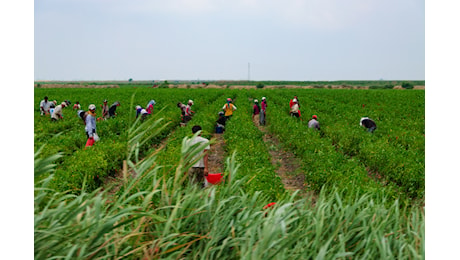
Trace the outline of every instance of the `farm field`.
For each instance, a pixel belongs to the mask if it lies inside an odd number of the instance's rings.
[[[279,259],[303,259],[323,256],[327,259],[364,258],[424,259],[425,137],[425,90],[303,89],[159,89],[126,87],[105,89],[34,89],[34,151],[40,151],[39,158],[46,158],[60,152],[52,177],[47,173],[36,176],[35,222],[35,256],[40,259],[63,254],[82,258],[110,256],[135,259],[143,256],[173,258],[199,258],[258,259],[264,257]],[[194,150],[183,142],[192,136],[191,127],[196,124],[203,126],[202,136],[223,147],[218,169],[225,174],[226,183],[202,191],[182,185],[179,180],[188,167],[186,153]],[[45,95],[56,101],[70,100],[74,104],[77,99],[85,110],[94,103],[100,116],[102,101],[107,98],[109,105],[118,100],[117,118],[97,122],[97,131],[101,139],[91,148],[85,150],[86,138],[83,122],[70,107],[64,109],[64,120],[51,122],[49,116],[40,116],[38,105]],[[287,190],[277,172],[282,167],[271,160],[273,152],[290,151],[299,163],[295,170],[307,195]],[[218,114],[228,97],[232,98],[237,109],[220,138],[213,133]],[[267,126],[255,126],[251,119],[253,100],[267,97]],[[195,115],[186,127],[179,127],[180,111],[175,104],[193,99]],[[134,106],[140,105],[144,107],[151,98],[157,102],[151,119],[141,123],[136,121]],[[48,236],[46,228],[69,238],[67,245],[60,245],[47,252],[53,244],[42,243]],[[122,177],[124,160],[128,160],[130,177],[113,192],[106,186]],[[294,96],[298,97],[303,120],[289,117],[289,102]],[[364,115],[376,120],[377,129],[372,135],[359,126],[359,121]],[[308,128],[308,120],[315,113],[322,127],[319,132]],[[58,216],[62,200],[67,202],[68,210],[78,218]],[[265,218],[260,216],[261,208],[269,202],[278,202]],[[52,229],[53,218],[70,230]],[[57,192],[59,197],[40,189],[42,185]],[[81,230],[97,230],[96,234],[83,235]],[[267,136],[276,140],[268,144]]]

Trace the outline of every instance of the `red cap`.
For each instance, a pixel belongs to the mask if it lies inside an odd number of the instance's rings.
[[[315,115],[312,116],[313,119],[317,119],[317,116]]]

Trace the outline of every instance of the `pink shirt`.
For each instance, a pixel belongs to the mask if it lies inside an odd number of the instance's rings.
[[[266,111],[266,106],[267,108],[266,102],[262,101],[261,107],[262,111],[266,112],[264,111]]]
[[[147,108],[146,110],[148,114],[151,114],[153,111],[153,106],[151,103]]]
[[[258,115],[260,113],[259,109],[257,105],[254,105],[253,108],[253,113],[254,115]]]

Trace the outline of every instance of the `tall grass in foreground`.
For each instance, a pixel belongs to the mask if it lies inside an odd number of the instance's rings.
[[[34,252],[37,259],[239,259],[424,259],[424,209],[400,206],[396,200],[390,207],[385,206],[385,199],[369,194],[344,201],[340,191],[322,190],[314,206],[308,198],[294,200],[295,194],[280,199],[275,206],[264,210],[263,206],[270,202],[264,194],[257,192],[252,195],[243,192],[241,187],[247,182],[248,178],[234,178],[238,173],[238,166],[235,162],[235,155],[227,159],[226,181],[223,185],[202,189],[184,183],[184,174],[193,162],[192,156],[205,147],[189,146],[189,139],[185,136],[182,147],[182,156],[173,178],[165,179],[158,173],[162,165],[156,160],[155,153],[141,160],[129,158],[130,171],[137,172],[136,177],[127,179],[122,189],[115,196],[101,189],[85,193],[84,184],[80,195],[62,193],[46,188],[52,175],[35,184],[34,231]],[[44,167],[50,160],[36,160],[35,169],[36,174],[45,174],[49,169]],[[128,147],[135,149],[141,138],[137,135],[133,135]]]

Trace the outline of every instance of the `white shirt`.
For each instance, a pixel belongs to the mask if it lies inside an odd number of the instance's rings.
[[[57,120],[59,120],[62,116],[62,105],[59,105],[55,107],[54,111],[51,116],[51,118],[53,118]]]
[[[43,110],[46,112],[48,112],[50,108],[51,102],[49,101],[42,100],[40,103],[40,107],[43,107]]]
[[[195,139],[191,140],[189,144],[192,145],[199,143],[209,143],[209,141],[209,140],[200,136],[197,136]],[[205,167],[204,162],[204,158],[202,157],[199,161],[192,166],[193,167],[199,167],[203,168]],[[202,155],[203,152],[210,149],[210,148],[209,144],[207,145],[203,151],[194,157],[194,159]]]
[[[297,103],[293,104],[291,108],[291,112],[296,113],[299,111],[299,107]]]

